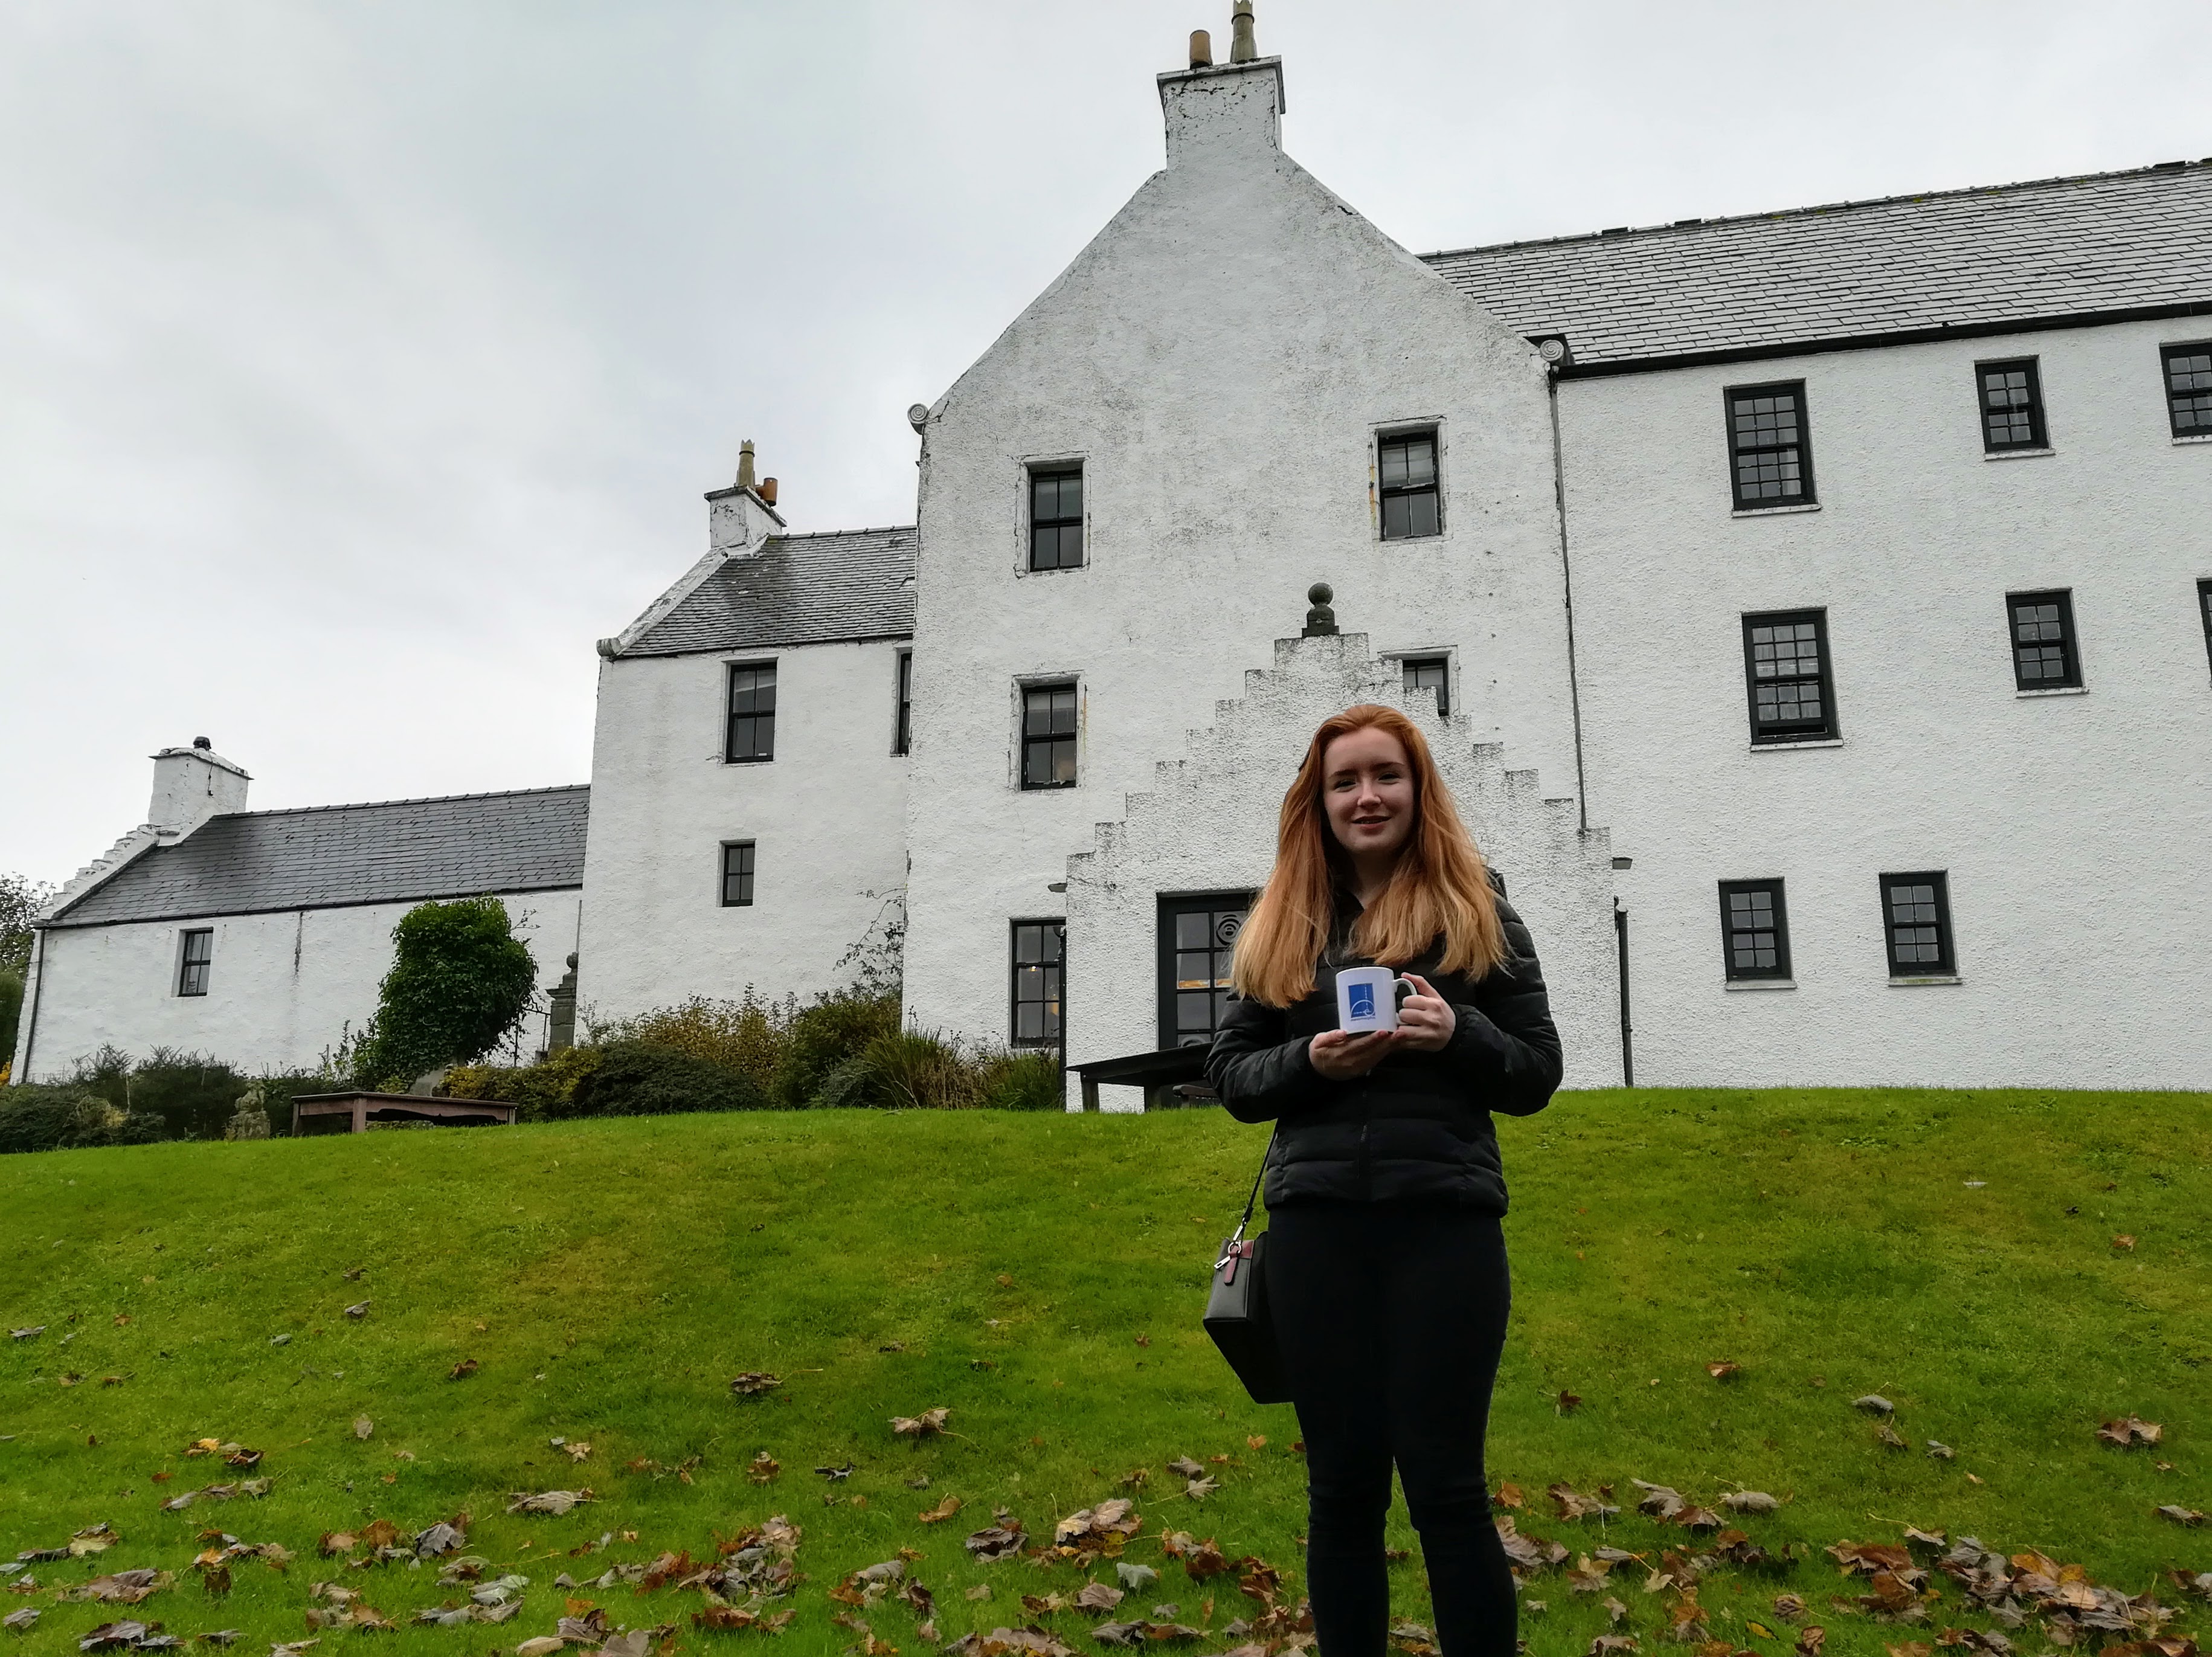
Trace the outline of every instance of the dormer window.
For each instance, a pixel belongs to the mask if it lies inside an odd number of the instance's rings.
[[[1378,440],[1377,465],[1382,538],[1388,540],[1437,536],[1440,531],[1440,495],[1438,485],[1437,434],[1434,428],[1386,434]]]

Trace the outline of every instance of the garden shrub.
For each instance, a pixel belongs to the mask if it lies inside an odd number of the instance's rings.
[[[16,1042],[25,987],[25,974],[21,968],[10,964],[0,964],[0,1073],[11,1068]]]
[[[455,1066],[447,1073],[447,1091],[452,1097],[496,1101],[517,1105],[517,1121],[530,1122],[555,1119],[568,1114],[578,1085],[600,1066],[605,1052],[599,1047],[567,1047],[529,1065],[514,1067],[481,1065]]]
[[[775,1093],[776,1075],[786,1057],[789,1030],[799,1011],[797,997],[788,996],[780,1002],[764,1002],[749,986],[741,1000],[717,999],[701,996],[606,1026],[592,1026],[590,1033],[597,1044],[633,1040],[679,1051],[744,1074],[765,1094]]]
[[[73,1083],[27,1083],[10,1087],[0,1097],[0,1154],[152,1143],[164,1137],[161,1120],[148,1114],[127,1113],[90,1089]]]
[[[1064,1081],[1058,1056],[1051,1052],[1033,1050],[989,1054],[977,1061],[976,1105],[982,1108],[1009,1110],[1065,1110]]]
[[[506,906],[494,896],[424,902],[410,910],[393,928],[394,963],[380,986],[379,1006],[349,1057],[357,1083],[386,1090],[404,1090],[414,1077],[440,1067],[482,1059],[514,1029],[531,1004],[537,968],[526,947],[514,937]]]
[[[568,1101],[546,1113],[554,1119],[614,1115],[635,1115],[760,1109],[768,1103],[764,1094],[749,1077],[727,1067],[672,1049],[635,1041],[621,1041],[601,1049],[600,1063],[577,1083]]]
[[[791,1017],[781,1060],[775,1078],[775,1097],[785,1108],[805,1108],[814,1103],[830,1076],[839,1065],[863,1055],[876,1039],[898,1035],[901,1027],[901,1004],[897,995],[850,989],[821,997]]]

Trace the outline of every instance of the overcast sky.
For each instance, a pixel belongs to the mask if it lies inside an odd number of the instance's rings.
[[[5,0],[0,6],[0,868],[59,880],[143,816],[154,749],[204,735],[253,774],[256,806],[307,804],[572,783],[590,774],[595,638],[617,630],[704,549],[703,492],[731,480],[739,439],[753,436],[796,530],[912,521],[915,442],[903,410],[936,398],[1161,162],[1155,72],[1180,66],[1188,30],[1207,26],[1225,57],[1230,0],[849,0],[843,4],[538,0]],[[2212,153],[2212,8],[2197,0],[1938,0],[1822,6],[1606,0],[1259,0],[1261,48],[1286,59],[1286,149],[1414,251],[2140,165]]]

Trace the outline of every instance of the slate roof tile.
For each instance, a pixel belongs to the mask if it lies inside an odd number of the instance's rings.
[[[148,851],[62,913],[51,925],[69,927],[574,888],[581,885],[590,787],[580,785],[550,789],[226,815],[213,817],[181,841]]]
[[[1521,333],[1565,332],[1579,370],[1646,364],[1730,351],[1775,353],[1949,327],[1990,331],[2118,312],[2212,307],[2212,161],[1811,208],[1689,224],[1437,252],[1425,261]]]
[[[619,653],[623,657],[653,656],[911,636],[914,626],[916,528],[900,526],[770,537],[758,554],[729,559],[665,616]]]

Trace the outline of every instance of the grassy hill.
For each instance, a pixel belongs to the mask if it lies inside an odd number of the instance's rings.
[[[777,1643],[795,1654],[867,1646],[826,1593],[848,1573],[913,1549],[943,1637],[1034,1621],[1087,1653],[1091,1617],[1025,1611],[1019,1599],[1114,1579],[1112,1566],[974,1562],[961,1540],[1004,1507],[1038,1534],[1073,1510],[1132,1493],[1145,1526],[1123,1557],[1163,1569],[1118,1615],[1169,1601],[1220,1651],[1224,1624],[1258,1610],[1227,1575],[1196,1583],[1157,1539],[1179,1529],[1302,1579],[1303,1472],[1291,1411],[1249,1404],[1198,1329],[1205,1264],[1240,1203],[1265,1136],[1209,1111],[1138,1118],[821,1113],[668,1118],[0,1158],[0,1318],[44,1332],[0,1346],[0,1559],[106,1521],[122,1539],[95,1557],[30,1566],[38,1592],[0,1594],[0,1609],[42,1608],[21,1649],[64,1651],[97,1622],[132,1615],[179,1634],[242,1628],[241,1650],[304,1637],[311,1582],[339,1579],[403,1626],[374,1648],[461,1657],[550,1633],[569,1597],[603,1605],[617,1626],[677,1623],[684,1650],[734,1649],[769,1636],[694,1630],[698,1593],[553,1585],[726,1538],[777,1513],[802,1528],[795,1617]],[[1715,1639],[1782,1657],[1793,1634],[1765,1610],[1778,1592],[1801,1593],[1838,1653],[1935,1636],[1835,1611],[1846,1583],[1821,1549],[1840,1539],[1897,1543],[1906,1524],[2080,1563],[2093,1579],[2184,1606],[2178,1630],[2212,1624],[2161,1573],[2212,1571],[2212,1529],[2184,1529],[2154,1510],[2212,1505],[2212,1129],[2202,1095],[1636,1091],[1565,1096],[1543,1117],[1504,1124],[1517,1302],[1492,1422],[1491,1475],[1527,1492],[1520,1528],[1582,1552],[1601,1544],[1652,1557],[1692,1539],[1634,1513],[1636,1478],[1708,1504],[1739,1486],[1786,1498],[1776,1514],[1740,1521],[1760,1545],[1814,1550],[1782,1575],[1723,1569],[1701,1590]],[[319,1558],[317,1537],[386,1519],[409,1534],[466,1511],[469,1553],[532,1580],[520,1614],[502,1625],[411,1626],[416,1610],[463,1597],[423,1568]],[[1582,1654],[1606,1616],[1554,1569],[1532,1582],[1524,1631],[1536,1653]],[[289,1570],[240,1558],[228,1599],[210,1599],[189,1564],[210,1530],[292,1551]],[[51,1589],[143,1566],[178,1578],[136,1609],[57,1600]],[[1543,1489],[1613,1485],[1625,1515],[1605,1527],[1554,1520]],[[1665,1619],[1639,1569],[1610,1580],[1647,1645]],[[913,1611],[892,1600],[860,1611],[878,1643],[918,1649]],[[509,1493],[589,1488],[592,1500],[562,1516],[508,1515]],[[2097,1441],[2099,1423],[2133,1413],[2165,1429],[2158,1445],[2125,1452]],[[1989,1626],[1941,1575],[1929,1628]],[[162,1508],[183,1491],[268,1477],[269,1494]],[[250,1471],[183,1454],[203,1437],[263,1451]],[[1395,1572],[1400,1613],[1428,1618],[1417,1555]],[[1896,1449],[1850,1400],[1872,1392],[1895,1401]],[[915,1443],[889,1423],[941,1406],[950,1431]],[[1204,1462],[1219,1490],[1194,1502],[1167,1461]],[[732,1396],[739,1371],[781,1376],[765,1397]],[[917,1516],[950,1496],[961,1512],[933,1526]]]

